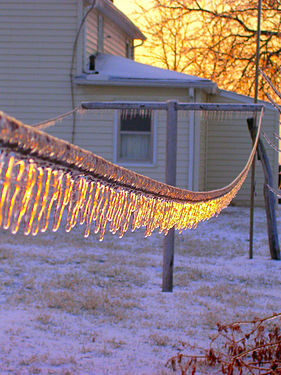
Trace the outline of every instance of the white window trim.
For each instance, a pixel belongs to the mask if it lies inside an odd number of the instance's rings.
[[[157,111],[153,110],[152,136],[152,161],[144,162],[145,161],[138,162],[134,161],[130,162],[126,161],[118,161],[118,153],[119,121],[120,112],[119,110],[115,110],[114,123],[114,131],[113,154],[113,162],[125,167],[153,167],[156,165],[157,145]]]

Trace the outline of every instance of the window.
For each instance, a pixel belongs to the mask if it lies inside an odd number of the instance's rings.
[[[121,162],[138,163],[153,163],[153,134],[152,117],[151,111],[146,111],[143,113],[136,113],[133,111],[123,111],[119,117],[118,136],[117,157],[117,161]]]

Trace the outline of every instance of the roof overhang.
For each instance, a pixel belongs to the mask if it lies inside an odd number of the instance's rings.
[[[94,8],[102,14],[108,18],[117,25],[129,36],[133,39],[147,40],[145,36],[135,24],[123,13],[114,5],[112,1],[108,0],[96,0]],[[91,3],[89,0],[87,3]]]
[[[147,87],[183,88],[197,88],[213,94],[217,92],[217,84],[210,80],[157,67],[137,62],[127,58],[101,53],[96,54],[95,67],[96,71],[90,71],[79,76],[75,77],[75,83],[79,85],[112,86]]]
[[[124,79],[112,78],[104,76],[101,76],[97,79],[96,75],[88,74],[83,74],[83,75],[75,77],[74,81],[76,85],[109,86],[137,87],[154,87],[177,88],[190,88],[201,89],[206,92],[214,95],[217,91],[217,86],[215,83],[205,82],[183,81],[185,80],[178,81],[174,80],[146,79]],[[92,75],[95,79],[90,79]]]

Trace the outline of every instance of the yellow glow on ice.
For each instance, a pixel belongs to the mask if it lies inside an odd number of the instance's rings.
[[[57,231],[63,221],[67,222],[64,229],[68,232],[78,223],[84,226],[84,236],[88,237],[93,226],[93,231],[102,240],[107,229],[121,238],[130,227],[132,231],[145,226],[145,236],[149,236],[156,229],[165,234],[173,227],[179,231],[196,228],[198,223],[219,214],[223,208],[227,207],[244,182],[252,162],[257,144],[257,138],[246,166],[234,181],[226,187],[209,192],[193,192],[173,187],[117,166],[91,153],[39,132],[0,113],[0,141],[5,145],[0,152],[0,227],[10,229],[11,233],[17,233],[22,222],[24,222],[24,234],[36,236],[39,231],[44,232],[50,227],[53,231]],[[9,149],[9,141],[14,151]],[[31,150],[28,156],[26,150]],[[30,156],[36,154],[34,158]]]

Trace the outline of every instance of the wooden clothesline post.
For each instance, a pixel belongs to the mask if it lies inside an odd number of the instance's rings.
[[[165,102],[87,102],[81,103],[81,107],[88,110],[103,109],[126,110],[165,110],[167,113],[166,136],[166,183],[173,186],[176,186],[176,171],[177,149],[177,111],[181,110],[194,111],[210,111],[217,112],[221,111],[236,112],[260,112],[264,106],[257,104],[244,104],[198,103],[182,103],[172,100]],[[164,238],[163,243],[163,259],[162,282],[162,292],[173,292],[173,275],[174,253],[174,243],[175,231],[173,227]]]
[[[253,160],[251,171],[251,177],[250,200],[250,207],[249,240],[249,259],[253,259],[253,247],[254,215],[254,210],[255,188],[255,157]],[[260,48],[261,23],[262,0],[258,0],[258,11],[257,26],[256,49],[256,58],[255,65],[256,69],[255,76],[255,84],[254,103],[256,104],[258,101],[258,94],[259,72]],[[257,115],[258,114],[254,113],[254,126],[258,125],[257,124]]]
[[[280,260],[280,251],[278,235],[277,224],[275,210],[276,199],[273,193],[269,187],[274,187],[274,181],[270,164],[265,148],[261,139],[259,139],[258,144],[257,150],[258,158],[261,162],[264,174],[264,186],[263,191],[265,202],[265,207],[267,223],[268,240],[271,257],[271,259],[276,260]],[[256,119],[254,118],[247,119],[248,127],[252,140],[254,140],[257,132]]]
[[[177,107],[176,109],[177,101],[167,101],[167,116],[166,139],[166,179],[166,183],[173,186],[176,186],[176,172],[177,150]],[[171,228],[168,233],[164,238],[163,243],[163,263],[162,286],[162,292],[173,292],[173,275],[174,253],[174,245],[175,229]]]

